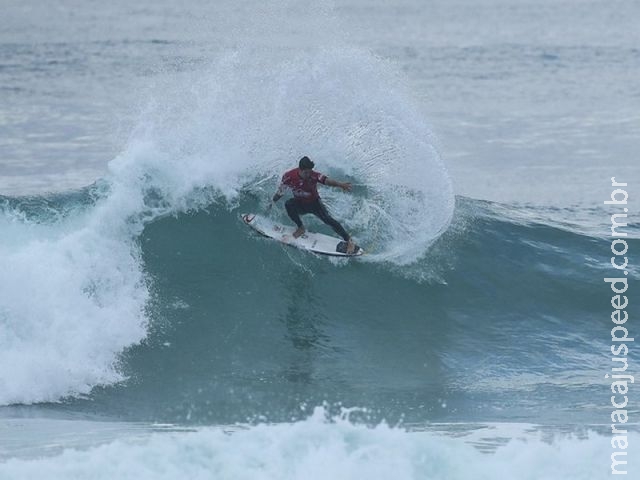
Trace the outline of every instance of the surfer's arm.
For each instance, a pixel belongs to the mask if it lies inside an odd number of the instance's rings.
[[[325,180],[324,184],[329,186],[338,187],[345,191],[350,191],[353,185],[349,182],[342,182],[334,180],[331,179],[327,177]]]
[[[273,196],[271,200],[271,201],[267,207],[267,211],[270,212],[273,206],[283,195],[283,194],[279,188],[278,190]]]
[[[285,182],[285,181],[284,177],[283,180],[280,184],[276,192],[273,196],[272,198],[272,202],[276,202],[285,195],[284,194],[287,188],[288,188]]]

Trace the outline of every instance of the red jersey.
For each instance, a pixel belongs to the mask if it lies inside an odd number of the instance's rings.
[[[308,179],[304,179],[299,175],[300,169],[298,168],[294,168],[283,175],[279,190],[282,195],[285,189],[290,189],[295,199],[304,202],[311,202],[319,199],[319,195],[317,189],[317,183],[319,182],[325,184],[327,177],[319,172],[313,171]]]

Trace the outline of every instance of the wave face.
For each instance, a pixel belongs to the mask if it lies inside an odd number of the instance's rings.
[[[396,265],[413,264],[449,225],[455,207],[451,183],[434,146],[430,130],[400,84],[392,93],[384,86],[398,79],[384,64],[367,53],[345,48],[300,54],[294,59],[278,52],[258,56],[269,64],[256,64],[254,55],[235,52],[196,72],[158,76],[126,149],[110,163],[107,177],[84,190],[47,197],[1,198],[0,289],[0,404],[30,404],[82,397],[99,386],[114,388],[127,377],[144,378],[132,365],[153,359],[162,329],[172,329],[194,313],[192,296],[178,293],[205,272],[182,270],[191,261],[201,265],[237,256],[238,262],[261,249],[237,224],[236,206],[255,209],[274,191],[278,177],[304,154],[311,155],[324,173],[358,182],[352,197],[333,191],[324,192],[325,201],[357,236],[372,247],[371,261]],[[208,294],[204,326],[226,323],[236,329],[254,322],[242,312],[258,312],[263,301],[259,283],[253,285],[254,302],[240,306],[230,301],[228,311]],[[258,263],[245,264],[246,285],[222,277],[218,287],[209,276],[204,287],[227,293],[229,300],[247,291],[256,277]],[[160,259],[163,239],[179,241],[185,227],[191,233],[183,240],[193,246],[167,245],[172,255]],[[282,252],[277,248],[262,251],[277,264]],[[199,258],[172,258],[176,252],[191,254],[197,245]],[[239,280],[238,264],[229,263],[232,279]],[[277,314],[268,305],[262,315]],[[160,344],[178,345],[171,337]],[[139,348],[152,350],[138,358]],[[291,269],[291,259],[278,268]]]
[[[132,203],[131,191],[112,181],[82,191],[48,198],[2,198],[3,243],[0,252],[4,267],[0,287],[1,322],[0,401],[5,405],[50,402],[45,408],[89,412],[129,419],[207,424],[235,422],[264,417],[274,421],[302,418],[320,403],[365,406],[369,421],[484,421],[590,422],[599,415],[607,416],[607,385],[599,380],[609,368],[610,300],[602,279],[610,274],[608,238],[557,222],[540,222],[549,212],[458,198],[455,216],[447,231],[423,249],[423,255],[409,264],[385,253],[394,243],[377,243],[342,206],[350,197],[328,203],[373,253],[360,262],[322,258],[258,237],[239,220],[239,212],[256,210],[275,182],[256,188],[253,183],[228,199],[212,188],[196,190],[178,207],[156,188],[141,189]],[[370,201],[367,190],[354,191],[355,203]],[[637,229],[632,231],[629,250],[640,248]],[[601,401],[594,401],[594,384],[603,392]],[[560,213],[571,220],[579,213],[568,209]],[[148,174],[135,179],[148,187]],[[309,225],[324,230],[310,218]]]

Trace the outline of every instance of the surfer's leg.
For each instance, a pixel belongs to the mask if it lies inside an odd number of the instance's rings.
[[[340,223],[336,220],[330,215],[325,207],[319,199],[313,206],[315,208],[310,212],[315,215],[326,224],[332,227],[332,229],[346,241],[350,241],[350,236],[345,230]]]
[[[293,236],[294,238],[298,238],[304,234],[306,230],[305,229],[300,218],[300,214],[308,213],[301,204],[297,202],[292,198],[285,202],[285,207],[288,214],[292,221],[296,224],[298,228],[294,231]]]
[[[290,218],[299,228],[304,228],[301,220],[297,202],[292,198],[285,202],[285,206],[287,213]]]

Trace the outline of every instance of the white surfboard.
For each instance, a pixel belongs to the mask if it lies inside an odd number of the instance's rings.
[[[250,213],[241,215],[244,222],[259,233],[267,237],[292,246],[317,253],[326,255],[351,257],[363,255],[364,251],[357,245],[354,251],[351,255],[346,253],[347,242],[339,238],[323,234],[308,231],[297,239],[292,236],[297,227],[293,226],[287,226],[277,223],[266,217],[256,214]]]

